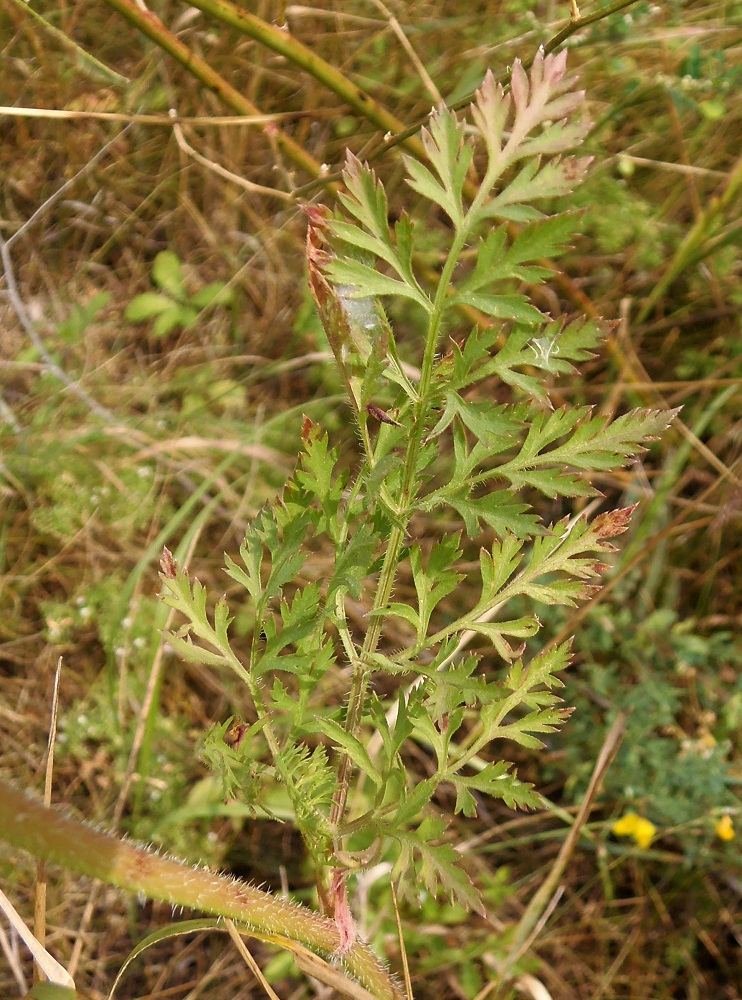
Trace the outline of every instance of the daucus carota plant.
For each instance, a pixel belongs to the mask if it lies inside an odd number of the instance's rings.
[[[206,591],[165,553],[162,563],[163,599],[186,618],[169,642],[185,660],[230,669],[245,683],[244,724],[216,726],[203,752],[223,777],[225,794],[268,810],[268,792],[281,785],[314,867],[325,935],[331,917],[335,952],[350,958],[359,954],[347,894],[347,876],[382,859],[393,862],[393,879],[401,886],[443,890],[466,908],[483,909],[480,897],[461,865],[434,802],[439,789],[455,793],[455,812],[474,817],[480,797],[490,795],[513,807],[538,807],[540,799],[503,758],[508,740],[533,749],[567,717],[555,692],[569,660],[569,643],[526,657],[525,643],[539,632],[538,604],[573,605],[591,592],[615,537],[627,528],[630,508],[543,523],[533,500],[594,497],[588,474],[624,466],[669,424],[672,414],[638,409],[611,420],[583,406],[551,407],[543,376],[571,375],[601,340],[596,322],[545,317],[521,291],[549,274],[544,264],[571,238],[574,215],[545,213],[537,207],[573,190],[588,162],[562,155],[579,144],[588,128],[564,56],[538,55],[529,73],[516,62],[507,94],[489,74],[475,97],[468,124],[446,110],[435,111],[422,137],[429,162],[405,158],[409,186],[445,221],[449,242],[436,271],[418,266],[419,229],[405,214],[390,228],[385,190],[370,170],[349,155],[339,213],[310,205],[307,250],[310,285],[358,426],[362,452],[354,470],[346,472],[322,428],[305,419],[302,455],[280,498],[260,512],[246,533],[238,562],[227,557],[226,573],[246,594],[254,621],[251,640],[239,651],[229,635],[230,611],[225,598],[209,613]],[[396,296],[407,300],[419,336],[404,349],[419,351],[416,359],[403,358],[381,300]],[[430,753],[429,773],[422,779],[408,771],[406,749],[413,742]],[[352,959],[345,966],[378,996],[396,996],[396,986],[381,986]],[[286,923],[285,935],[319,948],[296,920]],[[463,553],[485,537],[476,573]],[[362,628],[348,609],[365,606]],[[261,915],[251,926],[275,932]],[[462,609],[462,594],[476,595]]]
[[[626,528],[628,509],[543,524],[523,493],[553,498],[595,496],[587,474],[623,466],[670,423],[671,413],[636,410],[611,421],[583,406],[551,408],[538,373],[570,374],[601,340],[596,323],[546,318],[518,289],[547,275],[543,262],[568,240],[575,221],[571,214],[544,215],[534,204],[569,192],[582,176],[588,162],[560,155],[579,144],[588,126],[577,112],[583,96],[565,74],[566,58],[537,55],[529,74],[516,63],[507,95],[489,74],[472,104],[470,125],[444,109],[433,113],[423,137],[429,163],[404,158],[410,187],[446,216],[450,242],[432,286],[416,272],[416,227],[405,214],[390,228],[386,195],[374,173],[349,154],[340,214],[310,205],[307,250],[310,285],[360,431],[362,457],[351,475],[339,470],[338,457],[321,428],[305,420],[300,461],[279,502],[264,507],[247,532],[238,563],[228,558],[226,572],[250,597],[255,623],[247,654],[237,655],[228,637],[229,609],[222,599],[209,620],[204,589],[165,557],[165,601],[183,613],[188,623],[169,641],[189,661],[230,667],[245,681],[252,720],[238,748],[225,749],[222,730],[207,748],[227,777],[228,793],[259,803],[266,783],[281,782],[316,869],[322,907],[331,915],[345,914],[344,875],[385,856],[394,858],[394,879],[444,889],[466,907],[480,907],[479,897],[443,836],[444,824],[431,804],[441,784],[455,790],[456,813],[476,814],[476,796],[491,795],[513,806],[538,806],[539,798],[500,757],[503,740],[535,748],[567,715],[553,691],[570,659],[568,643],[524,661],[524,642],[540,630],[535,610],[509,619],[507,605],[573,604],[588,593],[614,537]],[[419,370],[404,364],[380,299],[392,296],[408,299],[419,321]],[[434,758],[429,777],[413,781],[405,765],[405,743],[422,743]],[[476,539],[485,531],[494,539],[481,551],[476,582],[461,568],[465,538]],[[465,580],[476,601],[462,613],[444,601]],[[390,618],[410,634],[405,648],[392,650],[383,636]],[[368,602],[365,632],[348,622],[347,599]],[[457,337],[462,306],[478,311],[483,323]],[[399,573],[412,575],[414,598],[393,600]],[[423,514],[431,541],[411,542],[410,521]],[[463,650],[469,632],[483,638],[487,659]],[[436,516],[459,516],[461,531],[436,531]],[[319,582],[311,560],[321,550],[332,566]],[[346,676],[349,680],[343,705],[328,696]],[[509,403],[490,398],[496,383],[510,391]],[[256,759],[257,739],[263,739],[271,759]],[[385,691],[396,689],[394,696],[379,696],[374,682],[383,675]],[[512,237],[506,221],[522,224]]]

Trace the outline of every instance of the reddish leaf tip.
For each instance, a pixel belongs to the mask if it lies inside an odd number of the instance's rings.
[[[599,538],[605,539],[613,537],[622,533],[627,530],[632,515],[638,504],[634,504],[628,507],[606,512],[595,518],[592,525],[593,530],[595,531]]]
[[[162,556],[160,562],[161,571],[163,576],[168,579],[175,579],[177,572],[177,562],[168,548],[164,547]]]
[[[314,430],[315,426],[314,422],[305,414],[303,416],[301,433],[302,439],[305,442],[309,441],[312,435],[312,431]]]

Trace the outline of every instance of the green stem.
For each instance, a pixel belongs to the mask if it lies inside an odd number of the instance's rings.
[[[387,545],[371,614],[371,621],[353,671],[345,727],[349,733],[355,734],[360,725],[370,672],[369,663],[378,645],[383,625],[383,611],[391,597],[401,550],[410,516],[410,507],[416,492],[415,478],[419,453],[426,425],[425,419],[430,407],[430,389],[449,285],[465,241],[468,228],[463,224],[457,231],[442,270],[429,320],[417,398],[413,408],[413,425],[406,453],[398,506],[399,516],[404,520],[404,527],[394,526]],[[330,821],[335,830],[342,821],[349,792],[352,764],[350,757],[343,752],[338,769],[338,786],[333,802]]]
[[[305,908],[273,896],[246,883],[162,857],[86,826],[44,806],[0,780],[0,829],[3,840],[36,856],[58,863],[71,870],[100,880],[112,885],[178,906],[188,907],[240,922],[260,934],[269,934],[298,943],[329,958],[337,957],[340,952],[340,933],[335,923]],[[363,942],[356,942],[342,957],[343,968],[379,1000],[404,1000],[402,994],[378,959]]]
[[[572,35],[591,23],[595,23],[636,4],[639,0],[614,0],[614,2],[601,7],[587,15],[581,15],[577,18],[571,18],[544,46],[544,52],[548,55],[557,48]]]
[[[405,130],[405,124],[395,117],[361,88],[352,82],[337,69],[291,35],[289,31],[266,22],[226,0],[194,0],[192,5],[240,31],[281,55],[307,72],[341,98],[358,113],[384,132],[398,133]],[[426,159],[424,148],[415,134],[404,139],[404,144],[418,159]]]

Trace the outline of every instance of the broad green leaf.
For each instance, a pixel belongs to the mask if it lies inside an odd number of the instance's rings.
[[[165,312],[173,310],[174,304],[170,297],[155,292],[147,292],[137,296],[128,303],[124,313],[125,317],[128,321],[137,323],[151,319]]]
[[[194,321],[197,315],[194,310],[191,310],[177,303],[171,303],[168,308],[164,310],[158,315],[153,324],[152,330],[154,337],[161,338],[166,336],[178,326],[184,326],[188,325]]]
[[[181,301],[185,299],[185,291],[182,264],[178,256],[172,251],[166,250],[158,253],[155,258],[152,269],[152,276],[155,284],[169,295],[176,299]]]
[[[67,987],[49,983],[36,983],[22,1000],[82,1000],[81,995],[75,990]]]
[[[234,295],[232,288],[224,283],[219,281],[208,284],[195,293],[190,300],[193,305],[199,309],[203,309],[215,306],[227,306],[233,303]]]

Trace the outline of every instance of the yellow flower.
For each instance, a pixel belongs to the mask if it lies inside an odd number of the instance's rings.
[[[717,837],[724,841],[731,841],[735,836],[735,831],[733,825],[731,816],[728,814],[724,814],[717,822],[715,826],[715,832]]]
[[[652,822],[630,811],[612,825],[612,832],[618,836],[631,836],[640,848],[649,848],[656,834],[657,829]]]

